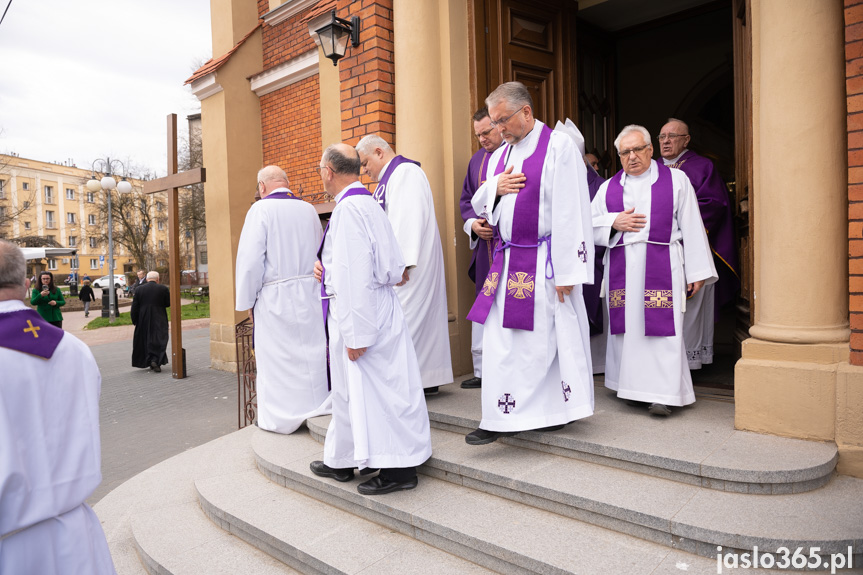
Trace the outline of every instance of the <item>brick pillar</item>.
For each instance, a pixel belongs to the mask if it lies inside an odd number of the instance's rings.
[[[848,149],[848,182],[849,218],[848,236],[849,270],[849,300],[850,324],[852,331],[850,342],[850,364],[859,366],[863,364],[863,0],[845,0],[845,55]]]

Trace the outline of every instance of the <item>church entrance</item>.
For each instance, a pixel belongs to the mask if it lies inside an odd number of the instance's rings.
[[[745,0],[668,0],[660,3],[635,0],[581,0],[577,3],[567,0],[474,0],[474,23],[476,59],[476,106],[499,83],[518,79],[530,89],[536,105],[536,117],[553,126],[556,121],[572,118],[585,136],[587,151],[599,157],[601,176],[608,178],[621,168],[612,143],[622,126],[633,123],[644,125],[654,138],[655,159],[660,160],[656,138],[668,117],[680,118],[690,126],[690,149],[711,159],[727,184],[734,214],[742,270],[738,270],[743,287],[737,301],[723,309],[714,332],[714,363],[692,373],[696,386],[733,390],[734,363],[740,356],[740,342],[748,337],[751,314],[751,259],[748,255],[750,188],[748,110],[749,103],[748,56]]]

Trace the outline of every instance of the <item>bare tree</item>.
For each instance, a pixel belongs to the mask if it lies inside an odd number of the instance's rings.
[[[13,205],[11,190],[11,166],[10,161],[12,156],[1,154],[0,159],[0,237],[9,237],[13,222],[28,210],[33,209],[36,191],[35,186],[26,191],[19,189],[17,195],[17,201]],[[0,130],[0,136],[2,136],[2,130]]]
[[[206,231],[206,217],[204,188],[203,184],[196,184],[179,190],[179,221],[182,235],[191,239],[193,247],[192,251],[197,264],[198,245],[199,239],[203,238]],[[200,131],[194,129],[190,124],[189,137],[181,142],[179,162],[181,169],[185,171],[203,166],[203,154],[201,142]],[[188,258],[188,249],[186,255]]]

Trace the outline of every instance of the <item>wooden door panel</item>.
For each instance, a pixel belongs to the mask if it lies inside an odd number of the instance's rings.
[[[545,123],[554,125],[554,121],[548,117],[547,110],[555,110],[554,93],[552,87],[554,83],[554,71],[527,65],[519,62],[511,61],[511,78],[524,84],[530,92],[534,105],[534,116]]]

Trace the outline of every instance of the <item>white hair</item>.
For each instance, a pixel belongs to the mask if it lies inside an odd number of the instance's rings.
[[[358,153],[367,156],[373,152],[374,150],[379,148],[385,152],[391,152],[392,150],[389,144],[381,137],[375,134],[370,134],[365,136],[359,141],[355,147]]]
[[[651,137],[648,130],[644,127],[639,125],[631,124],[624,127],[623,129],[614,141],[614,145],[617,151],[620,152],[620,142],[623,138],[632,133],[639,133],[643,136],[645,144],[652,145]]]
[[[286,173],[278,166],[271,165],[263,167],[257,174],[257,182],[266,182],[272,180],[283,180],[287,183],[288,179]]]
[[[526,105],[530,106],[533,113],[533,102],[528,89],[522,83],[515,81],[500,84],[485,100],[485,104],[490,108],[503,101],[507,102],[510,106],[517,106],[520,108]]]
[[[687,123],[682,120],[675,118],[671,117],[667,119],[666,124],[675,123],[675,122],[680,124],[684,127],[686,134],[682,134],[685,135],[689,135],[689,127]]]
[[[159,272],[155,271],[149,271],[146,276],[147,281],[154,280],[159,280],[160,276]]]

